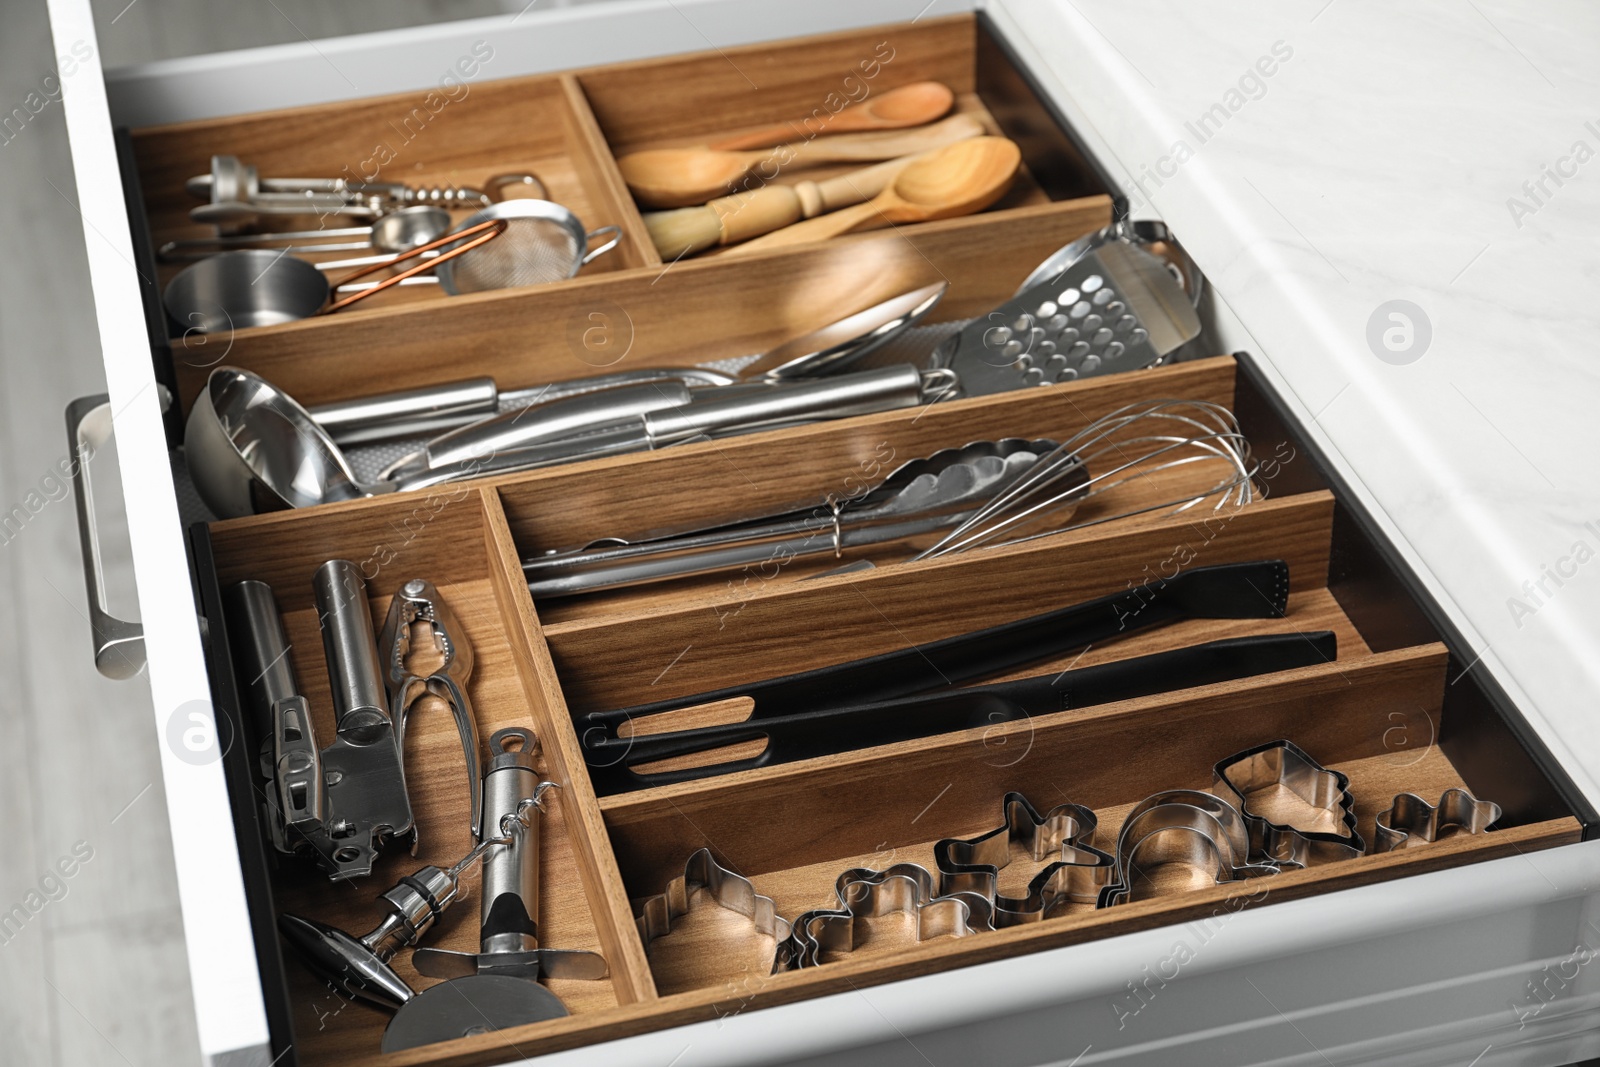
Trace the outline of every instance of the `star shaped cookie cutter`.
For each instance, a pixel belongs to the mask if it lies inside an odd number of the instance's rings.
[[[1453,787],[1444,791],[1437,806],[1428,804],[1423,798],[1411,793],[1397,794],[1390,808],[1376,816],[1375,851],[1380,853],[1432,843],[1446,830],[1455,830],[1470,834],[1487,833],[1502,816],[1502,809],[1494,802],[1477,800],[1468,790]]]
[[[1090,846],[1098,826],[1093,811],[1079,804],[1063,803],[1041,815],[1021,792],[1008,792],[1002,801],[1003,825],[972,838],[938,840],[933,849],[942,894],[969,893],[983,897],[993,905],[993,925],[998,928],[1039,921],[1065,902],[1096,903],[1101,890],[1114,879],[1115,858]],[[1020,844],[1035,862],[1055,858],[1031,880],[1025,897],[1005,896],[998,891],[999,871],[1010,864],[1013,844]]]
[[[689,856],[685,863],[683,873],[670,881],[663,892],[644,901],[636,921],[639,933],[647,949],[651,941],[670,932],[673,922],[689,913],[695,889],[705,888],[717,905],[748,918],[756,932],[774,939],[778,946],[784,945],[791,936],[790,924],[778,914],[773,899],[759,894],[748,879],[720,865],[707,848],[701,848]],[[775,948],[774,972],[780,969]]]
[[[1282,867],[1305,867],[1313,864],[1354,858],[1365,854],[1367,846],[1357,830],[1357,821],[1347,775],[1326,768],[1289,740],[1276,740],[1236,753],[1214,765],[1214,787],[1223,797],[1233,797],[1249,831],[1252,858]],[[1307,804],[1338,816],[1338,832],[1310,830],[1275,822],[1251,809],[1250,795],[1278,786],[1285,788]]]
[[[807,911],[793,921],[791,936],[778,952],[779,969],[797,969],[822,965],[824,953],[851,953],[861,942],[857,919],[903,913],[916,919],[915,939],[919,942],[941,936],[965,936],[993,929],[991,910],[987,899],[966,892],[940,896],[934,874],[918,864],[902,863],[881,870],[855,868],[844,871],[834,883],[839,907]]]
[[[1116,854],[1118,880],[1101,891],[1098,906],[1104,908],[1142,899],[1141,890],[1154,882],[1150,872],[1162,865],[1180,864],[1209,873],[1216,884],[1276,874],[1280,869],[1275,865],[1249,863],[1250,838],[1245,819],[1232,804],[1212,794],[1195,790],[1166,790],[1146,798],[1130,811],[1119,833]]]

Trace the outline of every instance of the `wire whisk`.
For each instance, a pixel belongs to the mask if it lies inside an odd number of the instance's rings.
[[[1166,511],[1177,515],[1215,498],[1211,513],[1249,503],[1253,498],[1253,479],[1259,466],[1233,412],[1220,405],[1206,401],[1161,399],[1128,405],[1096,420],[1033,464],[1014,481],[913,559],[929,559],[978,548],[1011,545],[1138,515]],[[1164,472],[1197,464],[1221,466],[1220,479],[1204,489],[1159,502],[1092,516],[1075,523],[1069,521],[1087,501]]]

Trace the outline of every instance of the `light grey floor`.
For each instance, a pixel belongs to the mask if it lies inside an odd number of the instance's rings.
[[[49,104],[15,138],[0,146],[0,388],[0,514],[18,504],[36,511],[16,536],[0,532],[0,813],[0,922],[19,905],[27,921],[0,929],[0,1064],[39,1067],[122,1064],[171,1067],[199,1060],[152,715],[146,683],[106,681],[93,670],[73,502],[51,472],[67,454],[63,410],[71,398],[105,390],[97,337],[86,296],[87,270],[61,107]],[[340,0],[270,0],[265,4],[206,4],[198,0],[95,0],[102,58],[110,66],[192,53],[504,12],[500,0]],[[0,112],[9,112],[55,70],[44,0],[2,0],[0,21]],[[136,617],[126,544],[108,545],[113,607]],[[102,453],[93,463],[98,488],[116,486],[115,456]],[[121,502],[111,500],[103,524],[115,530]]]

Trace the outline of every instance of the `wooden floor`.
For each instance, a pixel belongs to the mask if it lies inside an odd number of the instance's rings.
[[[199,1062],[150,694],[143,679],[119,683],[102,679],[93,668],[73,502],[51,472],[67,453],[63,412],[70,399],[106,389],[97,336],[86,295],[87,266],[61,107],[53,102],[0,151],[0,228],[7,252],[0,260],[0,513],[33,499],[39,510],[16,536],[0,531],[0,816],[0,917],[22,905],[29,921],[0,929],[0,1063],[44,1067],[123,1064],[168,1067]],[[521,4],[488,0],[281,0],[266,4],[209,5],[197,0],[94,0],[103,62],[111,67],[173,56],[504,12]],[[9,112],[55,70],[44,0],[9,0],[0,37],[0,112]],[[127,546],[113,538],[107,548],[113,607],[136,618]],[[97,486],[115,486],[112,454],[96,458]],[[101,528],[118,529],[120,501],[113,502]],[[63,860],[74,875],[62,879],[55,866]]]

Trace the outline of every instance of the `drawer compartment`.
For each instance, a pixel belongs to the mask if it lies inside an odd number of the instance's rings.
[[[610,982],[551,982],[573,1015],[411,1052],[402,1062],[491,1063],[1154,926],[1213,921],[1240,909],[1578,840],[1582,825],[1501,718],[1462,696],[1451,651],[1430,632],[1394,637],[1405,611],[1384,612],[1379,627],[1350,589],[1385,581],[1376,569],[1355,574],[1358,532],[1299,441],[1277,423],[1236,360],[1224,357],[1018,394],[851,419],[403,495],[215,523],[208,530],[220,583],[254,577],[277,590],[312,706],[326,705],[308,577],[324,559],[344,556],[365,566],[378,622],[390,587],[416,576],[431,578],[461,618],[478,656],[472,691],[482,731],[526,725],[543,741],[542,773],[563,785],[544,848],[546,946],[597,948],[611,962]],[[933,442],[995,435],[1008,426],[1057,437],[1134,397],[1210,397],[1248,414],[1244,429],[1265,457],[1254,501],[1219,514],[1153,514],[933,561],[899,562],[893,545],[877,553],[875,569],[811,580],[787,572],[744,593],[736,615],[726,613],[725,575],[536,604],[524,587],[519,559],[540,548],[602,535],[610,523],[717,521],[744,506],[824,491],[885,440],[909,456]],[[579,739],[585,713],[704,691],[927,642],[1155,582],[1187,567],[1279,557],[1289,564],[1287,611],[1283,619],[1188,620],[1148,629],[1006,672],[1004,678],[1037,676],[1244,635],[1333,631],[1338,658],[1289,670],[634,791],[597,796]],[[774,943],[700,893],[672,931],[645,944],[632,920],[702,846],[772,899],[785,919],[829,904],[842,870],[913,862],[932,869],[934,842],[993,830],[1007,792],[1021,792],[1042,811],[1067,801],[1091,807],[1100,824],[1093,844],[1110,853],[1129,807],[1157,790],[1212,788],[1212,765],[1236,752],[1284,738],[1347,777],[1366,854],[1254,879],[1172,888],[1109,908],[1067,903],[1036,924],[918,941],[903,915],[861,920],[855,952],[827,954],[821,966],[769,975]],[[414,796],[425,825],[421,855],[388,854],[370,883],[335,888],[302,865],[283,862],[271,877],[274,904],[361,932],[377,921],[370,895],[418,862],[452,863],[469,845],[454,729],[423,717],[415,727]],[[287,993],[302,1064],[374,1060],[386,1016],[360,1004],[336,1004],[291,960]],[[1496,829],[1385,853],[1372,852],[1375,817],[1402,791],[1436,801],[1445,790],[1464,787],[1506,809]],[[471,898],[448,913],[427,944],[470,951],[477,933]],[[710,457],[751,473],[748,498],[731,499]],[[1018,893],[1042,864],[1018,860],[1001,871],[1000,893]],[[808,462],[786,482],[778,460],[802,453]],[[641,734],[683,722],[640,722]]]
[[[949,278],[953,286],[939,314],[950,319],[977,314],[1006,298],[1032,265],[1066,242],[1107,225],[1116,206],[1106,184],[977,20],[961,16],[713,53],[544,76],[495,80],[492,56],[437,93],[410,94],[133,130],[129,150],[152,246],[212,233],[187,217],[197,202],[185,189],[185,180],[208,172],[212,155],[233,154],[266,176],[340,177],[476,188],[498,173],[533,172],[589,228],[621,226],[622,243],[569,281],[445,297],[435,286],[401,286],[341,312],[274,325],[228,330],[226,344],[177,320],[151,324],[154,334],[171,336],[176,392],[186,409],[224,346],[226,363],[257,371],[308,405],[381,389],[407,389],[473,375],[492,375],[503,390],[584,376],[625,357],[630,369],[748,354],[870,302],[869,294],[902,291],[910,278]],[[617,153],[692,141],[837,105],[835,87],[862,99],[926,78],[941,81],[957,95],[954,111],[1018,142],[1024,160],[1007,194],[978,214],[731,257],[720,250],[663,263],[616,165]],[[834,178],[851,165],[786,168],[766,184]],[[600,350],[584,339],[596,316],[615,337]],[[184,264],[163,262],[146,272],[163,287]],[[314,229],[349,224],[331,216],[297,220]],[[370,359],[386,368],[379,384],[361,368]],[[762,73],[755,89],[729,63]],[[878,73],[866,79],[858,65],[870,60]]]

